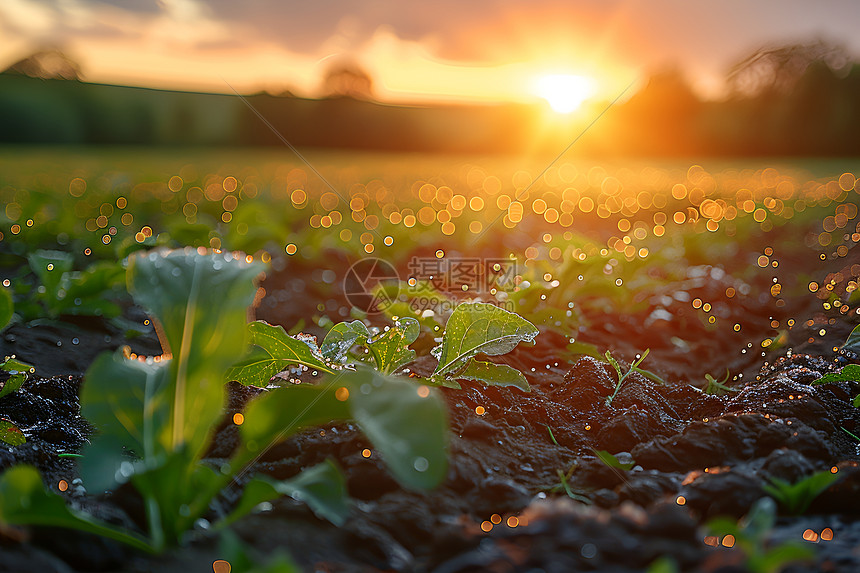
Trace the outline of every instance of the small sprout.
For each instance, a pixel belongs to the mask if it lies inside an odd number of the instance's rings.
[[[666,384],[663,380],[656,375],[648,371],[637,368],[648,355],[651,349],[646,349],[631,365],[627,372],[622,373],[622,369],[619,363],[611,354],[607,349],[605,356],[606,360],[616,371],[618,379],[614,392],[606,400],[605,405],[609,407],[620,390],[627,378],[631,373],[636,372],[653,380],[655,378],[661,383]]]
[[[709,374],[705,374],[707,385],[704,390],[705,393],[710,395],[721,396],[731,392],[738,392],[739,389],[730,387],[726,385],[730,377],[730,373],[728,368],[724,377],[719,381]]]
[[[812,501],[822,493],[835,481],[839,479],[838,475],[828,470],[815,473],[793,484],[778,478],[771,478],[769,483],[762,488],[792,515],[802,515],[808,508]]]

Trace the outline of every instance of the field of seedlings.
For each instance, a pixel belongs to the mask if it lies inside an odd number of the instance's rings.
[[[0,571],[413,571],[442,573],[537,571],[853,571],[860,566],[860,291],[860,162],[847,161],[679,160],[597,162],[577,157],[534,158],[250,150],[52,149],[19,147],[0,154]]]

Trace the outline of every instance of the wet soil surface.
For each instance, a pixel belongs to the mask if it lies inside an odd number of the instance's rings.
[[[585,356],[571,365],[552,361],[552,337],[532,348],[519,348],[504,360],[526,373],[532,392],[464,383],[461,390],[444,389],[450,424],[450,468],[444,485],[431,492],[404,491],[388,474],[378,456],[362,457],[361,451],[371,445],[353,425],[343,423],[306,432],[270,449],[253,470],[284,479],[329,457],[336,459],[346,474],[354,506],[346,525],[338,528],[315,517],[305,506],[289,498],[278,499],[270,509],[241,520],[233,530],[262,556],[284,549],[307,571],[420,571],[443,573],[490,571],[640,571],[667,555],[684,571],[744,571],[742,549],[707,546],[705,523],[714,516],[742,517],[764,493],[761,487],[774,477],[793,482],[819,471],[836,472],[839,477],[799,518],[781,514],[768,539],[772,547],[788,541],[809,545],[816,552],[813,560],[789,566],[790,571],[860,571],[860,468],[857,443],[846,431],[860,435],[860,411],[849,404],[860,391],[860,381],[814,386],[808,384],[845,361],[799,354],[785,357],[766,367],[737,393],[711,397],[686,384],[660,385],[633,374],[609,406],[605,405],[617,379],[609,366]],[[77,478],[74,460],[57,454],[79,451],[92,430],[78,411],[79,374],[30,379],[19,391],[0,399],[0,417],[14,421],[29,439],[25,446],[0,448],[0,471],[20,462],[38,467],[50,488],[65,480],[68,502],[105,520],[132,528],[141,527],[140,502],[122,488],[110,496],[89,496]],[[219,554],[216,542],[202,533],[183,550],[153,559],[101,538],[58,529],[0,529],[0,571],[210,571]],[[236,443],[236,427],[226,422],[219,427],[208,455],[214,461],[228,457]],[[228,386],[225,421],[262,391],[233,385]],[[636,465],[628,471],[610,467],[597,458],[595,450],[605,450]],[[230,509],[243,485],[236,482],[213,507],[213,516]],[[425,356],[410,365],[411,372],[427,376],[436,364]],[[817,542],[802,541],[808,529],[816,534]],[[832,540],[819,537],[829,527]]]

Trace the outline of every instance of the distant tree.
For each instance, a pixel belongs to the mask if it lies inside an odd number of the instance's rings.
[[[816,62],[822,62],[834,70],[842,69],[850,63],[850,58],[842,47],[819,40],[815,42],[792,44],[784,46],[761,48],[731,68],[728,74],[727,81],[730,90],[735,97],[750,97],[774,95],[792,90],[811,65]]]
[[[44,49],[36,52],[16,62],[1,72],[18,74],[36,78],[47,79],[81,80],[82,74],[80,66],[74,61],[58,49]]]
[[[373,99],[373,82],[369,74],[360,67],[357,63],[349,61],[340,61],[333,64],[326,73],[323,84],[323,92],[326,97],[348,97],[356,99]]]

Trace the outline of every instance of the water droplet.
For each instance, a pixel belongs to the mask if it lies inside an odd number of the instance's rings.
[[[79,339],[76,337],[71,340],[71,341],[73,345],[78,345],[79,343]]]
[[[429,462],[426,458],[419,456],[414,459],[413,464],[414,469],[419,472],[425,472],[429,467]]]

